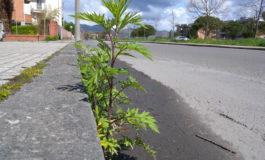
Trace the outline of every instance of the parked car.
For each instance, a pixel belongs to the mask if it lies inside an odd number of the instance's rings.
[[[1,20],[0,22],[0,41],[2,41],[5,35],[3,22]]]
[[[178,36],[174,39],[181,41],[186,41],[190,39],[184,36]]]

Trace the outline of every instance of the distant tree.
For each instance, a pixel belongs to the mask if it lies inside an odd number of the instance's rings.
[[[255,35],[255,19],[251,18],[247,19],[240,23],[244,26],[244,32],[242,34],[243,37],[246,38],[251,38],[252,36],[252,39]]]
[[[221,29],[222,25],[222,21],[218,18],[214,17],[204,16],[205,17],[200,17],[196,19],[192,27],[193,29],[198,31],[200,29],[206,30],[204,31],[208,33],[204,34],[208,36],[204,38],[209,38],[209,34],[213,31],[219,29]]]
[[[261,22],[263,23],[260,23],[259,27],[259,31],[263,33],[265,33],[265,22]]]
[[[145,25],[146,28],[142,27],[138,28],[133,30],[131,34],[132,37],[147,37],[151,35],[154,35],[156,32],[155,28],[151,25]]]
[[[257,38],[259,30],[260,21],[261,17],[265,16],[264,14],[263,16],[263,12],[265,7],[265,0],[246,0],[245,4],[244,2],[244,7],[251,11],[252,11],[253,15],[253,19],[255,20],[255,24],[254,37]]]
[[[220,11],[225,0],[190,0],[188,7],[189,12],[193,14],[194,16],[199,17],[205,17],[204,20],[205,21],[204,26],[205,34],[205,38],[208,37],[209,34],[211,29],[210,28],[212,27],[210,27],[212,19],[211,17],[220,12]]]
[[[0,20],[2,20],[4,24],[5,28],[6,31],[9,32],[11,31],[11,26],[12,18],[13,8],[14,10],[13,5],[13,0],[0,0]]]
[[[234,21],[232,21],[228,22],[224,27],[224,30],[229,38],[234,39],[239,36],[243,36],[242,35],[244,31],[244,26],[238,22]]]
[[[64,29],[65,29],[70,32],[74,35],[75,29],[75,24],[72,22],[70,22],[64,21]]]
[[[263,12],[262,15],[262,17],[264,21],[260,23],[259,30],[264,33],[265,33],[265,12]]]
[[[188,37],[192,39],[194,39],[198,38],[197,32],[199,28],[195,25],[192,25],[188,33]]]

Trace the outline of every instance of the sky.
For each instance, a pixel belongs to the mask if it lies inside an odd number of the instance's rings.
[[[129,11],[135,11],[139,12],[144,19],[144,24],[149,24],[157,27],[158,30],[171,30],[172,12],[173,12],[175,16],[175,24],[188,24],[193,22],[197,18],[191,14],[187,9],[187,5],[190,0],[131,0],[130,2]],[[222,6],[223,12],[219,13],[215,15],[223,20],[234,20],[238,19],[241,15],[246,15],[247,13],[242,14],[242,10],[238,5],[241,0],[225,0]],[[93,12],[109,14],[106,8],[102,5],[101,0],[81,0],[81,12]],[[72,21],[73,23],[73,18],[69,17],[68,15],[74,14],[74,0],[63,0],[63,5],[64,19],[67,21]],[[84,24],[93,25],[92,23],[85,22],[84,20],[80,22]]]

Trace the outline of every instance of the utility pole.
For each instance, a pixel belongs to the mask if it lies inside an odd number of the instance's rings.
[[[46,39],[46,4],[44,4],[44,13],[43,11],[44,17],[44,39]],[[46,3],[46,2],[45,1],[45,3]]]
[[[80,37],[80,20],[77,18],[75,18],[75,39],[76,41],[80,41],[81,40]],[[80,0],[75,0],[75,15],[80,12]]]
[[[173,40],[174,36],[175,24],[175,14],[173,10],[172,11],[172,23],[171,21],[172,25],[172,30],[171,37]]]

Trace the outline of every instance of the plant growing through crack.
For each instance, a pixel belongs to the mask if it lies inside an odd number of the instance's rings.
[[[110,38],[110,45],[98,39],[98,47],[94,48],[78,43],[76,47],[81,48],[84,52],[78,59],[83,78],[82,79],[83,83],[86,88],[88,96],[96,121],[98,134],[106,159],[118,153],[122,146],[133,149],[135,145],[143,147],[144,149],[155,157],[155,151],[141,139],[139,131],[150,129],[155,132],[160,133],[156,124],[156,120],[151,116],[149,112],[140,112],[139,109],[135,108],[124,110],[119,105],[127,104],[131,104],[128,97],[124,92],[127,88],[132,87],[138,90],[145,91],[145,90],[130,74],[127,70],[115,67],[115,65],[119,56],[128,56],[135,57],[128,51],[135,51],[143,55],[148,59],[152,60],[150,53],[144,46],[133,43],[122,43],[118,41],[117,37],[120,31],[129,24],[132,24],[145,27],[142,23],[142,19],[137,12],[127,12],[128,5],[129,5],[127,0],[102,0],[102,2],[112,15],[112,18],[106,18],[105,14],[89,13],[79,13],[73,17],[92,22],[101,25]],[[122,134],[125,127],[130,127],[131,129],[135,129],[135,135],[132,137],[126,136]],[[121,76],[127,77],[123,79],[120,79]]]

